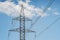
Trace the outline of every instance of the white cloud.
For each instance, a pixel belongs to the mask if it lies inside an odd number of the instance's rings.
[[[55,15],[59,15],[59,14],[56,10],[54,13]]]
[[[5,1],[11,2],[13,0],[7,0]]]
[[[57,9],[49,8],[51,12],[55,15],[59,15],[59,13]]]
[[[38,8],[37,8],[33,5],[29,5],[28,3],[21,1],[20,0],[18,5],[16,5],[12,2],[4,1],[6,2],[0,2],[0,11],[5,13],[6,14],[10,16],[16,17],[20,16],[21,11],[20,13],[21,9],[21,4],[25,5],[24,6],[24,10],[25,16],[31,18],[37,14],[37,15],[45,17],[47,14],[44,14],[42,9]],[[36,13],[36,14],[35,15],[35,13]]]
[[[53,13],[55,15],[59,15],[59,11],[58,13],[57,9],[54,9],[50,7],[49,6],[48,11],[49,11]]]
[[[49,11],[53,10],[49,7],[48,10]]]
[[[5,13],[10,16],[16,16],[17,14],[15,13],[20,13],[13,7],[17,6],[13,3],[11,2],[6,2],[8,1],[4,2],[0,2],[0,11]]]
[[[30,3],[32,1],[30,0],[26,0],[26,3]]]

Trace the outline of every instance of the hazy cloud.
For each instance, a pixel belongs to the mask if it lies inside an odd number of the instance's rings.
[[[9,2],[12,0],[8,0],[10,1],[0,2],[0,11],[3,12],[8,15],[14,17],[16,17],[20,16],[21,10],[21,4],[23,4],[24,8],[25,17],[31,18],[35,16],[36,16],[36,14],[39,16],[44,17],[49,15],[47,13],[43,13],[43,9],[35,7],[36,6],[32,5],[29,4],[30,0],[26,0],[26,2],[20,1],[19,1],[18,5],[17,5],[12,2]],[[53,10],[50,8],[48,8],[48,10]],[[55,14],[57,14],[56,11]]]

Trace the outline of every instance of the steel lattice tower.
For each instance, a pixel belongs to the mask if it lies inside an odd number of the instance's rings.
[[[20,40],[25,40],[25,19],[24,10],[23,5],[21,5],[22,9],[21,7],[20,19]]]
[[[16,20],[19,21],[19,27],[17,28],[7,30],[10,32],[17,32],[21,35],[18,36],[20,36],[20,40],[25,40],[25,34],[31,32],[36,34],[36,32],[32,30],[28,29],[25,28],[25,21],[33,21],[31,19],[27,18],[25,18],[24,9],[23,4],[19,5],[21,6],[21,11],[19,12],[21,12],[19,17],[14,18],[11,20]],[[8,38],[10,34],[11,33],[8,33]],[[12,22],[13,25],[13,21]]]

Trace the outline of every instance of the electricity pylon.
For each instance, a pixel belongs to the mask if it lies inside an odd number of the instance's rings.
[[[25,26],[25,21],[33,21],[31,19],[27,18],[25,18],[24,10],[23,3],[21,6],[21,12],[19,17],[12,19],[15,20],[19,21],[19,28],[9,29],[9,31],[14,32],[12,31],[17,32],[20,34],[20,40],[25,40],[25,34],[29,32],[31,32],[36,33],[36,32],[29,29],[26,29]]]

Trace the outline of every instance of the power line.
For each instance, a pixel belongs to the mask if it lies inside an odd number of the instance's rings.
[[[41,34],[47,30],[53,26],[51,25],[53,25],[58,21],[60,20],[60,17],[59,17],[48,26],[37,35],[37,37]]]
[[[48,4],[44,10],[43,9],[43,13],[47,11],[48,8],[52,5],[55,0],[50,0],[48,3]],[[31,29],[34,24],[36,24],[36,23],[41,17],[42,16],[38,16],[35,21],[36,22],[32,23],[32,26],[28,28]]]
[[[33,25],[38,21],[36,19],[35,22],[31,24],[32,26],[28,29],[31,29]],[[37,18],[38,20],[41,16]]]

